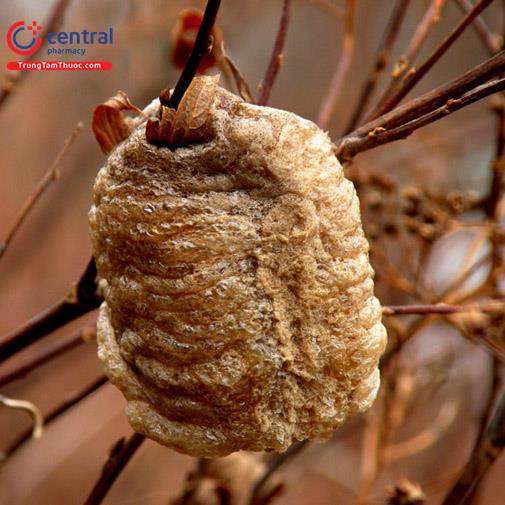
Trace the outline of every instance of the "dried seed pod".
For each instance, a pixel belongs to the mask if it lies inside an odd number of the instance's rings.
[[[99,355],[110,379],[128,399],[126,413],[133,428],[165,445],[194,456],[222,456],[241,449],[283,451],[296,440],[328,438],[348,417],[367,408],[374,399],[379,383],[378,359],[385,346],[386,335],[381,320],[381,306],[373,294],[372,270],[368,258],[368,245],[361,227],[358,199],[352,183],[345,179],[327,135],[311,122],[285,111],[248,104],[219,87],[206,115],[205,138],[185,146],[159,147],[146,141],[145,118],[155,118],[160,108],[157,100],[144,111],[142,122],[111,154],[96,178],[94,204],[90,212],[92,239],[99,275],[106,281],[105,298],[98,320]]]

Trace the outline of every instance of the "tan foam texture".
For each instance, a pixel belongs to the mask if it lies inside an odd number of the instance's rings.
[[[97,176],[90,218],[92,239],[99,275],[106,280],[105,299],[98,320],[99,355],[108,376],[128,400],[126,412],[133,429],[185,454],[204,457],[222,456],[241,449],[283,451],[296,440],[325,439],[350,416],[370,407],[379,386],[378,360],[385,347],[386,333],[381,321],[381,306],[373,294],[373,273],[368,260],[368,245],[361,226],[358,197],[334,155],[329,137],[314,124],[289,112],[247,104],[220,88],[208,118],[208,138],[202,143],[174,148],[149,145],[145,137],[145,118],[124,142],[115,149]],[[145,111],[146,116],[154,116],[159,104],[156,100]]]

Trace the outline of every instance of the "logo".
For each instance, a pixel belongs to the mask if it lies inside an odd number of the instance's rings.
[[[38,33],[43,28],[34,20],[31,25],[25,27],[25,21],[19,21],[10,26],[6,37],[9,48],[13,51],[20,55],[29,55],[38,50],[42,43],[42,38],[37,37]]]

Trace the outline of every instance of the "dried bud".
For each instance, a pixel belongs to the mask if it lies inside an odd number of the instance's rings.
[[[385,346],[386,334],[381,321],[381,306],[373,294],[372,270],[368,258],[368,245],[361,226],[358,197],[334,155],[330,138],[313,123],[288,112],[248,104],[220,87],[205,116],[206,139],[181,147],[157,147],[146,140],[145,121],[113,152],[97,177],[90,218],[93,246],[99,275],[106,280],[105,300],[99,314],[97,340],[107,376],[127,397],[127,417],[135,430],[179,451],[198,456],[222,456],[241,449],[283,451],[296,440],[325,439],[350,416],[369,408],[379,385],[378,360]],[[151,120],[159,112],[158,100],[143,112]]]

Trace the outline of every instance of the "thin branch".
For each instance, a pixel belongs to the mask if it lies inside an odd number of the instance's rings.
[[[417,70],[413,67],[407,72],[403,81],[396,91],[390,94],[390,96],[382,102],[381,106],[376,111],[374,117],[377,117],[395,108],[401,101],[415,86],[458,39],[468,26],[472,24],[479,14],[489,6],[495,0],[480,0],[473,8],[458,24],[453,30],[433,52],[421,66]]]
[[[249,85],[237,66],[229,56],[226,51],[224,41],[222,41],[220,49],[222,58],[222,60],[231,74],[233,78],[235,85],[240,96],[243,100],[249,103],[254,103],[254,99],[251,92]]]
[[[46,346],[28,360],[23,363],[16,363],[12,370],[0,377],[0,387],[4,386],[14,381],[24,377],[39,367],[67,352],[80,346],[90,339],[91,334],[97,329],[94,326],[81,329],[65,338],[57,341],[50,345]]]
[[[101,376],[83,389],[66,398],[65,401],[56,407],[44,416],[44,425],[46,426],[61,415],[66,412],[81,401],[96,391],[108,382],[107,378],[105,376]],[[11,457],[16,451],[22,447],[25,442],[31,438],[32,429],[29,429],[22,433],[8,448],[3,454],[0,454],[0,461]]]
[[[473,452],[461,475],[441,505],[464,505],[484,476],[493,463],[501,453],[505,445],[505,392],[502,396],[494,414],[480,442]]]
[[[10,408],[14,409],[18,409],[28,413],[31,417],[33,422],[33,426],[31,430],[31,438],[37,439],[41,437],[43,433],[44,423],[43,417],[40,410],[34,403],[24,400],[9,398],[3,395],[0,395],[0,405]]]
[[[472,304],[460,305],[444,303],[426,304],[400,305],[383,306],[383,315],[388,316],[411,315],[415,314],[419,315],[436,314],[450,314],[474,312],[477,311],[483,313],[495,312],[498,310],[502,311],[505,310],[505,306],[504,301],[496,300],[479,304]]]
[[[348,160],[358,153],[401,138],[405,138],[417,129],[441,118],[463,107],[503,89],[503,79],[496,79],[495,76],[500,75],[505,69],[505,50],[467,72],[460,77],[402,105],[390,112],[372,121],[336,142],[336,154]]]
[[[265,76],[259,87],[259,96],[257,103],[264,106],[268,103],[272,89],[281,66],[283,62],[284,57],[283,53],[290,19],[292,10],[292,0],[284,0],[281,18],[278,31],[269,64],[267,68]]]
[[[45,28],[39,36],[43,41],[37,50],[28,57],[27,57],[25,61],[33,61],[41,52],[45,47],[47,43],[47,37],[48,33],[58,31],[58,30],[62,23],[65,12],[71,0],[58,0],[55,4],[48,20],[45,24]],[[0,108],[12,94],[19,84],[30,72],[18,72],[18,73],[10,75],[4,79],[4,81],[0,89]]]
[[[124,437],[117,441],[111,451],[108,459],[105,463],[100,477],[85,502],[85,505],[100,505],[112,486],[122,471],[145,440],[145,436],[134,432],[126,442]]]
[[[167,101],[165,93],[160,94],[160,100],[161,104],[173,109],[177,109],[185,93],[192,81],[204,56],[207,54],[212,43],[210,39],[210,35],[215,22],[220,5],[221,0],[208,0],[204,15],[196,37],[192,52],[180,76],[173,93]]]
[[[96,280],[97,273],[93,257],[88,264],[86,269],[75,287],[71,291],[69,295],[58,303],[33,318],[12,333],[0,340],[0,363],[57,329],[91,311],[99,307],[102,299],[98,291]]]
[[[395,94],[397,90],[402,84],[402,78],[414,60],[427,37],[432,27],[439,22],[441,12],[447,0],[432,0],[425,14],[419,23],[412,37],[405,53],[400,57],[395,66],[392,75],[392,81],[380,99],[377,105],[371,113],[369,118],[373,119],[381,115],[384,109],[383,104],[389,100],[391,96]]]
[[[0,242],[0,259],[2,258],[11,242],[32,209],[37,202],[50,185],[59,178],[59,171],[58,167],[65,156],[71,144],[75,141],[83,126],[82,122],[79,122],[71,135],[66,140],[61,150],[51,166],[23,206],[10,230],[7,234],[3,242]]]
[[[379,80],[380,76],[389,63],[390,54],[404,20],[408,8],[411,0],[398,0],[395,8],[389,21],[373,66],[359,98],[357,106],[352,116],[349,124],[346,130],[346,135],[357,127],[359,121],[368,104],[370,99],[374,92]]]
[[[347,0],[346,15],[344,21],[344,28],[343,49],[336,69],[328,89],[327,95],[323,99],[317,121],[318,125],[322,128],[327,128],[333,114],[335,106],[351,64],[353,55],[355,38],[354,34],[356,6],[356,0]]]
[[[289,447],[285,452],[274,457],[269,463],[264,473],[255,483],[251,492],[251,496],[249,501],[249,505],[256,505],[259,495],[267,482],[278,469],[297,455],[308,445],[309,441],[305,439],[305,441],[298,442]]]
[[[490,55],[496,54],[500,49],[502,44],[501,37],[490,30],[481,16],[477,16],[472,24],[473,27],[485,46]],[[463,13],[468,14],[473,8],[472,3],[468,0],[455,0],[456,4],[459,6]]]

